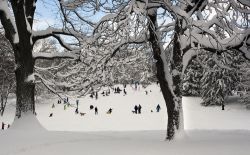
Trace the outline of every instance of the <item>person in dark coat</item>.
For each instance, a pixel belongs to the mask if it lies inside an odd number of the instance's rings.
[[[141,110],[142,108],[140,104],[139,103],[138,110],[138,114],[141,114]]]
[[[76,100],[76,105],[78,110],[79,100]]]
[[[53,113],[50,113],[49,117],[52,117],[53,115]]]
[[[78,108],[76,108],[75,113],[78,114],[79,113]]]
[[[98,92],[95,93],[96,101],[98,98]]]
[[[138,106],[136,105],[134,106],[135,114],[137,114]]]
[[[98,115],[98,108],[96,106],[94,110],[95,110],[95,115]]]
[[[124,91],[124,95],[128,94],[127,93],[124,87],[123,93]]]
[[[107,112],[107,114],[111,114],[112,112],[112,108],[110,108]]]
[[[120,93],[121,90],[118,86],[117,89],[117,93]]]
[[[2,130],[4,130],[4,126],[5,126],[4,122],[2,122]]]
[[[156,108],[156,111],[159,112],[161,108],[159,104],[158,104]]]
[[[93,105],[90,105],[90,110],[91,110],[95,107]]]

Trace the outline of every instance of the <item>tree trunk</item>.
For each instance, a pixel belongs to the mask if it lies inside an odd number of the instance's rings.
[[[34,63],[32,61],[31,63],[27,63],[20,65],[22,66],[18,68],[15,73],[16,77],[16,95],[17,99],[16,104],[16,116],[19,118],[21,115],[21,113],[25,113],[29,111],[35,112],[35,102],[34,98],[35,84],[29,81],[27,81],[27,77],[32,74],[33,74]]]
[[[28,81],[27,78],[31,75],[33,74],[35,61],[32,56],[33,44],[31,31],[33,23],[34,14],[35,8],[36,7],[32,5],[37,1],[29,0],[31,1],[26,1],[20,0],[22,1],[11,1],[12,6],[18,33],[19,39],[18,43],[12,44],[15,56],[16,68],[15,72],[16,78],[16,95],[17,99],[16,104],[16,115],[18,118],[22,116],[20,114],[30,112],[34,113],[35,111],[35,102],[34,97],[35,85],[33,81]]]
[[[171,64],[167,64],[166,61],[167,57],[163,57],[163,54],[158,39],[159,38],[156,33],[157,25],[156,14],[152,14],[148,16],[151,19],[152,25],[149,26],[150,37],[149,40],[152,46],[153,53],[154,55],[154,59],[158,61],[156,63],[157,73],[157,77],[159,81],[160,85],[167,109],[168,117],[167,134],[166,138],[167,140],[171,140],[173,139],[175,135],[177,130],[181,129],[183,127],[181,123],[183,123],[181,119],[182,109],[182,105],[181,107],[182,102],[181,89],[182,89],[181,78],[181,74],[174,74],[172,78],[168,79],[169,77],[166,76],[166,71],[171,69],[171,71],[176,70],[175,72],[177,73],[181,73],[182,69],[182,60],[180,46],[178,46],[174,45],[173,60]],[[169,82],[171,82],[168,80],[172,80],[173,88],[170,87],[172,87]],[[173,75],[169,75],[167,76],[171,76]],[[177,50],[179,51],[174,51]]]

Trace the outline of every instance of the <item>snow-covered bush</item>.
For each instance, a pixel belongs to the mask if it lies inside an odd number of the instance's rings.
[[[203,75],[202,76],[203,70],[203,69],[199,62],[198,62],[196,58],[193,58],[190,62],[187,68],[183,77],[183,95],[186,96],[201,96],[201,79]]]
[[[14,67],[15,69],[14,61],[14,57],[13,52],[9,43],[5,37],[1,34],[0,35],[0,76],[0,114],[3,115],[7,101],[9,94],[14,91],[15,84]]]
[[[241,74],[239,66],[242,62],[242,58],[237,54],[233,52],[229,51],[226,53],[219,54],[215,54],[204,52],[206,53],[199,57],[201,58],[202,62],[206,62],[202,65],[204,66],[203,72],[203,76],[201,80],[201,93],[203,100],[202,105],[208,106],[209,105],[220,105],[224,104],[224,101],[227,96],[232,95],[232,91],[236,89],[239,86],[241,78]]]

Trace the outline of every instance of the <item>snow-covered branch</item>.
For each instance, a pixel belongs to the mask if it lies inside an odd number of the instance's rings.
[[[33,58],[36,59],[51,59],[62,58],[77,59],[79,58],[79,55],[77,54],[72,53],[73,51],[69,52],[53,52],[49,53],[37,52],[33,52]]]
[[[1,0],[0,3],[0,19],[3,26],[5,30],[5,34],[9,41],[13,44],[15,44],[19,42],[19,38],[17,29],[15,21],[12,15],[8,5],[8,0]]]

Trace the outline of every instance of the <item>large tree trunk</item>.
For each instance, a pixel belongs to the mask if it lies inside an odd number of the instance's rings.
[[[19,42],[15,44],[13,44],[13,48],[15,56],[16,68],[15,72],[16,78],[16,94],[17,98],[16,107],[16,115],[19,119],[22,113],[32,112],[33,114],[35,111],[35,104],[34,97],[35,85],[28,77],[32,75],[34,71],[34,65],[35,61],[33,58],[32,54],[33,46],[31,30],[33,23],[34,14],[35,8],[33,5],[33,0],[29,1],[24,1],[22,0],[18,2],[16,1],[11,1],[12,6],[15,18],[17,25],[18,34],[19,38]]]
[[[34,63],[33,60],[30,60],[26,59],[26,62],[22,64],[21,63],[19,69],[18,67],[15,73],[16,77],[16,95],[17,99],[16,106],[16,116],[19,118],[21,115],[21,113],[25,113],[29,111],[33,112],[34,114],[35,110],[35,104],[34,97],[35,85],[32,81],[28,81],[28,79],[27,79],[29,75],[32,75],[34,67]]]
[[[152,25],[149,26],[150,37],[149,40],[151,43],[154,56],[154,59],[158,61],[156,63],[157,73],[157,77],[159,81],[160,85],[167,109],[168,115],[167,135],[166,138],[167,140],[171,140],[173,139],[175,135],[177,130],[183,129],[182,110],[182,99],[181,92],[182,86],[181,82],[182,82],[181,78],[182,64],[182,54],[180,48],[180,44],[174,45],[173,59],[170,64],[165,60],[168,58],[163,56],[165,55],[161,49],[161,44],[160,46],[158,37],[159,38],[156,33],[157,25],[156,14],[149,14],[149,18],[151,19]],[[175,74],[171,75],[170,74],[171,71],[173,73],[174,70]],[[178,43],[178,38],[174,38]],[[174,37],[178,37],[177,35]]]

